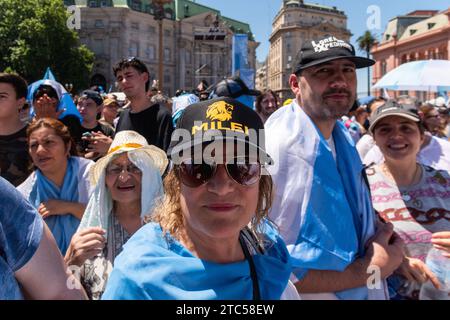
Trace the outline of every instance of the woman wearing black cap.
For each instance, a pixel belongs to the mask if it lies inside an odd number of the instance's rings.
[[[230,98],[221,98],[198,103],[187,107],[177,123],[169,153],[174,166],[165,179],[165,196],[151,218],[151,222],[138,231],[128,242],[123,252],[117,259],[103,299],[235,299],[241,300],[280,299],[287,286],[291,294],[296,295],[295,288],[287,285],[290,274],[289,254],[284,243],[267,217],[272,195],[272,181],[270,176],[263,173],[263,166],[271,161],[264,149],[264,142],[258,138],[252,140],[252,133],[263,129],[263,125],[257,114],[249,108]],[[208,136],[215,135],[214,143]],[[174,137],[182,137],[179,141]]]
[[[449,288],[445,289],[445,277],[440,277],[439,270],[433,269],[426,257],[433,248],[438,249],[437,254],[442,256],[441,260],[447,265],[447,272],[450,267],[450,223],[448,218],[450,214],[450,174],[446,171],[436,170],[431,167],[420,164],[416,160],[420,147],[424,140],[424,128],[416,111],[407,107],[389,100],[385,105],[379,107],[373,116],[369,130],[373,136],[376,143],[382,152],[385,160],[382,164],[369,167],[367,172],[372,194],[373,205],[383,219],[392,223],[396,232],[404,241],[406,245],[406,256],[396,275],[388,279],[391,291],[391,297],[398,299],[418,299],[421,288],[427,288],[427,294],[421,294],[421,298],[436,299],[443,296],[448,295]]]

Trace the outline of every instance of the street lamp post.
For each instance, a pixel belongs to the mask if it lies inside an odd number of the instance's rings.
[[[73,84],[71,83],[67,83],[63,86],[65,87],[69,94],[71,94],[71,93],[73,89]]]
[[[163,77],[163,20],[165,16],[164,5],[172,2],[172,0],[152,0],[153,7],[154,11],[154,19],[158,22],[159,30],[159,65],[158,72],[159,86],[158,88],[162,93],[163,89],[163,82],[164,84]]]

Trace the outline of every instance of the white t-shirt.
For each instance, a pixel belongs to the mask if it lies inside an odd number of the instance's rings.
[[[333,137],[331,136],[330,138],[326,140],[331,150],[334,160],[336,161],[337,156],[336,151],[336,149]]]
[[[375,144],[375,142],[373,138],[370,134],[364,134],[357,143],[356,146],[356,148],[362,160],[363,159],[364,159],[367,154]]]
[[[437,170],[441,170],[450,171],[450,142],[433,136],[431,136],[431,139],[428,145],[421,149],[417,156],[417,162],[418,162],[424,165],[429,166]],[[366,165],[369,165],[373,163],[378,164],[382,163],[384,161],[384,157],[378,146],[374,145],[363,159],[363,163]]]

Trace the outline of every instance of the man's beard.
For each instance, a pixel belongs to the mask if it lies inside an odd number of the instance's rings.
[[[321,118],[326,119],[338,119],[347,114],[350,110],[355,100],[355,98],[351,91],[344,89],[331,89],[322,94],[321,104],[322,106],[321,111],[322,113]],[[336,102],[332,105],[326,102],[328,96],[334,94],[346,94],[348,101],[348,103],[340,102]]]

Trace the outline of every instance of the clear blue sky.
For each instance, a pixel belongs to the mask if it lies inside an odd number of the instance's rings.
[[[415,10],[423,9],[438,10],[442,10],[447,9],[450,5],[448,0],[434,0],[430,1],[416,0],[313,0],[304,2],[309,3],[314,3],[329,6],[336,6],[339,10],[343,10],[347,16],[347,27],[353,35],[351,41],[355,45],[356,39],[367,30],[366,22],[369,16],[367,12],[368,7],[372,5],[377,5],[380,9],[381,28],[372,30],[372,33],[381,36],[389,20],[399,15],[403,15]],[[283,0],[198,0],[195,2],[220,10],[222,15],[248,23],[256,39],[260,44],[257,50],[257,60],[262,61],[267,57],[269,49],[269,38],[272,28],[272,21],[279,10]],[[367,72],[361,69],[358,73],[358,92],[363,92],[367,90]]]

